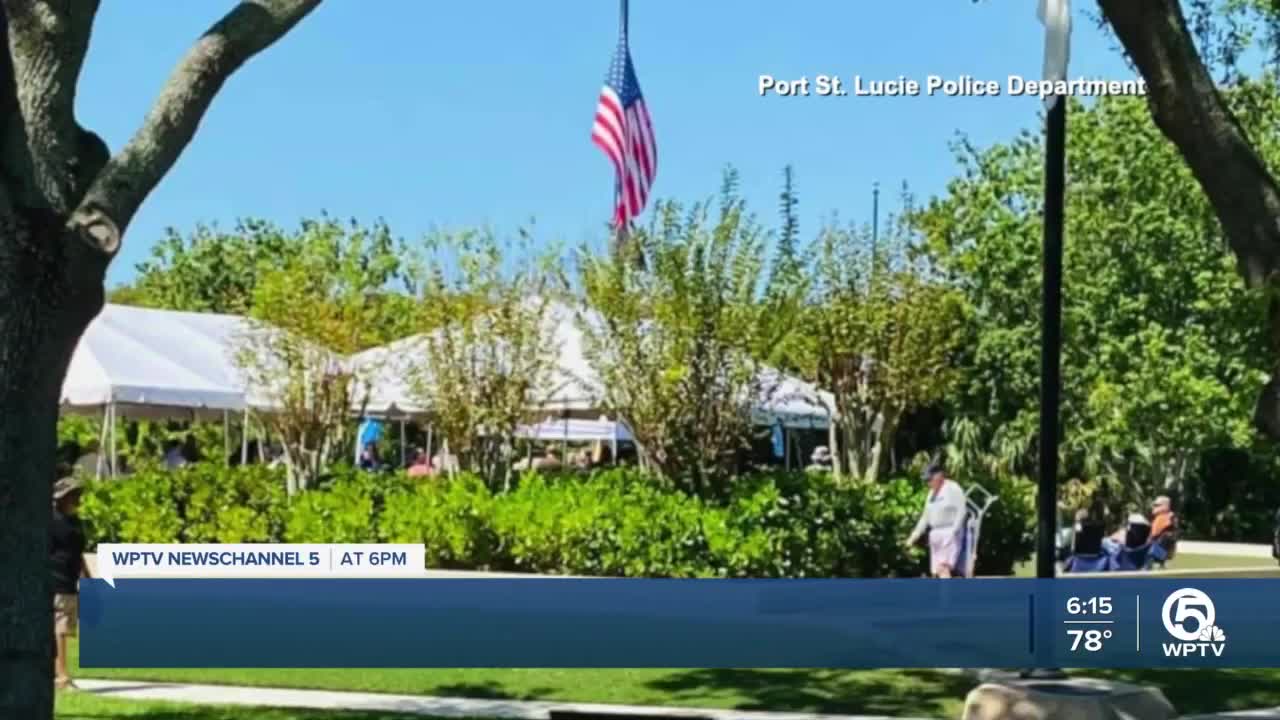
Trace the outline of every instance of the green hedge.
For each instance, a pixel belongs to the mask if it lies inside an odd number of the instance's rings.
[[[287,499],[281,473],[265,469],[196,465],[178,471],[146,470],[126,479],[91,483],[82,508],[92,542],[391,542],[425,544],[428,567],[556,574],[652,577],[885,577],[919,575],[925,568],[922,551],[904,549],[901,543],[918,516],[924,495],[920,483],[900,479],[872,485],[841,485],[824,475],[776,473],[739,478],[726,502],[711,503],[662,486],[635,472],[610,470],[587,477],[525,475],[509,493],[493,494],[475,477],[421,481],[398,476],[341,471],[327,486]],[[1002,496],[985,523],[979,566],[983,574],[1005,574],[1031,553],[1030,486],[1010,484],[997,488]]]

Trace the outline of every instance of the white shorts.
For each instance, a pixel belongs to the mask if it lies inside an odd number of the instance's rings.
[[[939,575],[941,570],[944,566],[950,569],[953,576],[957,571],[956,564],[959,558],[960,546],[957,528],[943,528],[929,531],[929,540],[931,567],[931,573],[935,576]]]

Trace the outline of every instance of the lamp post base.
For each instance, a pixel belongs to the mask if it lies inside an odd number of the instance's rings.
[[[1175,709],[1158,689],[1085,678],[1057,680],[1041,678],[985,682],[967,695],[962,720],[1121,720],[1173,720],[1178,717]],[[1036,670],[1031,673],[1062,672],[1051,670]]]
[[[1019,674],[1019,679],[1030,680],[1063,680],[1068,678],[1067,674],[1063,671],[1059,669],[1030,669],[1022,670]]]

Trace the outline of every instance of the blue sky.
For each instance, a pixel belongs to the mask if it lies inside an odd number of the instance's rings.
[[[328,0],[289,36],[241,69],[223,90],[182,159],[137,215],[109,277],[112,283],[126,280],[167,226],[186,231],[203,221],[230,227],[238,217],[261,217],[289,226],[325,211],[341,218],[386,219],[399,234],[413,237],[433,229],[486,226],[505,234],[534,218],[540,238],[570,245],[601,240],[611,206],[611,166],[589,140],[592,110],[616,40],[618,4],[612,0],[471,0],[447,3],[436,0]],[[809,231],[836,210],[842,218],[870,221],[872,183],[882,183],[882,214],[891,209],[904,179],[920,197],[941,192],[956,166],[948,146],[958,131],[985,145],[1038,126],[1040,104],[1035,98],[781,98],[756,95],[759,74],[791,78],[827,73],[876,79],[966,75],[1003,81],[1010,74],[1039,76],[1042,36],[1031,2],[947,0],[796,0],[785,4],[770,0],[631,0],[631,51],[653,117],[660,153],[655,195],[695,201],[715,193],[725,164],[738,167],[747,199],[762,215],[774,216],[783,165],[793,164],[801,200],[801,222]],[[230,1],[104,2],[81,84],[77,114],[116,150],[130,136],[177,59]],[[1071,75],[1131,79],[1113,41],[1097,30],[1089,17],[1093,3],[1077,3]]]

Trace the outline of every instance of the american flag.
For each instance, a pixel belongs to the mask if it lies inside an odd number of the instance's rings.
[[[644,210],[656,172],[657,155],[655,140],[649,114],[632,64],[627,37],[627,0],[622,0],[622,19],[617,48],[597,105],[591,139],[606,155],[615,167],[615,207],[613,221],[616,227],[622,228]]]

